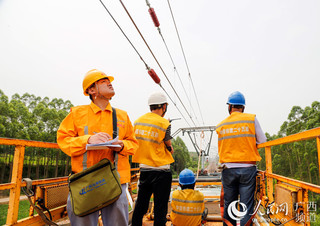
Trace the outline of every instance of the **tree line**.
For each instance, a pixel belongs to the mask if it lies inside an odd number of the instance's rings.
[[[56,132],[61,122],[66,116],[73,105],[69,100],[65,101],[64,100],[55,98],[51,100],[47,97],[42,98],[31,94],[26,93],[21,96],[15,93],[10,100],[0,89],[0,137],[51,142],[56,142]],[[282,175],[292,178],[316,184],[320,184],[316,140],[309,140],[272,147],[273,172]],[[70,172],[70,157],[66,155],[61,151],[57,149],[50,149],[26,147],[24,163],[23,177],[29,177],[33,179],[37,179],[61,176],[67,176]],[[298,106],[294,106],[289,113],[288,118],[282,125],[279,132],[274,135],[266,134],[268,141],[276,139],[320,126],[320,102],[314,101],[311,105],[303,109]],[[184,168],[189,168],[196,173],[198,161],[197,157],[191,157],[185,144],[181,138],[177,137],[171,141],[175,150],[173,156],[175,162],[171,167],[173,174],[177,176]],[[14,148],[13,146],[0,145],[0,161],[1,165],[0,178],[0,183],[5,183],[10,181],[13,160]],[[258,165],[258,169],[265,170],[265,155],[264,150],[259,150],[262,160]]]
[[[11,101],[0,89],[0,137],[12,138],[30,140],[49,142],[56,142],[56,132],[61,122],[66,116],[73,105],[69,100],[65,101],[55,98],[51,100],[47,97],[43,98],[26,93],[21,96],[17,93],[12,96]],[[26,147],[24,162],[23,177],[28,177],[35,179],[62,176],[67,175],[70,171],[70,158],[61,151],[54,149],[42,148]],[[0,183],[10,182],[13,163],[14,146],[0,145],[0,160],[1,166],[0,179]]]
[[[274,173],[295,179],[320,185],[319,175],[318,157],[316,139],[311,139],[313,140],[301,141],[272,147],[271,154],[272,152],[272,169]],[[266,133],[268,141],[287,136],[315,128],[320,126],[320,102],[314,101],[311,105],[304,108],[304,109],[298,106],[293,106],[288,116],[288,119],[281,125],[280,130],[277,134],[271,136],[270,134]],[[265,154],[264,150],[259,150],[262,159],[258,166],[260,170],[265,170]]]
[[[55,98],[51,100],[47,97],[43,98],[30,94],[26,93],[21,96],[15,93],[10,100],[0,89],[0,137],[40,141],[56,143],[56,134],[61,122],[69,112],[73,105],[69,100],[65,101],[64,100]],[[26,147],[24,160],[23,177],[35,179],[41,179],[68,175],[71,170],[70,161],[70,157],[65,154],[60,150],[56,149]],[[174,174],[177,175],[186,167],[195,167],[196,161],[192,161],[187,148],[181,138],[177,137],[172,143],[175,151],[173,155],[175,162],[171,167]],[[1,166],[0,173],[0,183],[6,183],[10,181],[13,164],[14,146],[0,145],[0,162]]]

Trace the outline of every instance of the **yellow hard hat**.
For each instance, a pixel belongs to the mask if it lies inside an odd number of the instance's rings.
[[[114,77],[112,76],[108,76],[103,72],[96,69],[91,69],[93,70],[88,71],[85,76],[83,80],[83,89],[84,95],[88,96],[87,89],[94,83],[99,80],[104,78],[108,78],[111,83],[114,79]]]

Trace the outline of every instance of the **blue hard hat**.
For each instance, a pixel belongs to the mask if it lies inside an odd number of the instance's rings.
[[[194,184],[196,180],[194,174],[191,170],[187,169],[182,170],[179,176],[179,183],[182,185],[189,185]]]
[[[231,93],[228,98],[227,104],[236,105],[245,105],[245,99],[244,95],[240,92],[238,91],[234,91],[236,92]]]

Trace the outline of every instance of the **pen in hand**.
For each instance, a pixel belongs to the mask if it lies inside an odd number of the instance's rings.
[[[88,141],[89,144],[96,144],[106,142],[110,140],[111,140],[111,136],[107,133],[103,132],[96,133],[98,132],[92,132],[95,134],[91,136],[90,137]]]

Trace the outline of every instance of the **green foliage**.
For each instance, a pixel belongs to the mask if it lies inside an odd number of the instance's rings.
[[[274,173],[311,183],[319,184],[319,173],[316,141],[314,140],[301,141],[272,147],[272,169]],[[268,140],[272,140],[298,133],[303,131],[312,129],[320,126],[320,102],[315,101],[304,109],[298,106],[294,106],[288,116],[288,120],[283,123],[277,135],[272,135],[266,134]],[[259,151],[263,159],[259,164],[259,168],[265,170],[265,158],[263,149]]]
[[[313,140],[308,140],[275,146],[273,146],[271,151],[272,161],[272,171],[277,174],[291,178],[315,184],[320,184],[319,177],[319,171],[317,147],[316,140],[312,139]],[[268,141],[273,140],[294,134],[315,128],[320,127],[320,102],[314,101],[311,105],[304,108],[297,106],[292,107],[287,120],[282,125],[278,134],[272,135],[266,134]],[[318,208],[320,205],[320,195],[318,194],[309,192],[309,202],[315,202]],[[262,148],[259,152],[262,158],[258,166],[260,170],[265,170],[265,153]],[[320,225],[319,208],[317,209],[315,222],[311,222],[311,225]]]
[[[60,125],[61,121],[65,118],[68,113],[70,108],[73,106],[69,100],[65,101],[55,98],[51,101],[48,97],[42,98],[26,93],[21,96],[18,94],[14,94],[10,100],[0,89],[0,137],[12,138],[30,140],[50,142],[56,142],[56,133]],[[49,176],[62,176],[68,173],[69,169],[63,169],[69,166],[69,157],[64,154],[59,150],[53,149],[34,148],[26,147],[24,167],[24,176],[32,177],[34,179],[45,178]],[[11,146],[0,146],[0,160],[1,164],[0,173],[0,183],[8,182],[10,178],[10,173],[12,168],[13,150]]]
[[[55,98],[51,100],[47,97],[42,98],[26,93],[21,96],[17,93],[12,96],[11,101],[0,89],[0,137],[52,142],[56,142],[56,133],[62,120],[66,117],[72,105],[70,101],[65,101]],[[33,179],[37,179],[67,175],[70,171],[70,158],[59,150],[52,149],[36,148],[26,147],[23,173],[23,177],[29,177]],[[182,170],[187,167],[196,172],[197,168],[197,159],[190,158],[188,150],[181,138],[177,137],[173,142],[175,163],[172,166],[173,175],[177,177]],[[14,148],[9,146],[0,146],[0,183],[9,182],[11,173]]]
[[[191,170],[196,173],[198,169],[198,163],[199,157],[196,152],[192,152],[194,153],[190,154],[190,163],[189,161],[188,166],[187,168]]]
[[[320,226],[320,216],[318,213],[316,216],[315,222],[310,222],[310,225],[313,226]]]
[[[182,139],[180,137],[176,137],[178,138],[172,140],[172,144],[174,149],[174,152],[173,157],[175,161],[171,166],[171,170],[173,174],[173,178],[178,178],[179,173],[184,169],[187,168],[195,172],[197,171],[198,161],[198,159],[197,154],[190,153]]]
[[[71,106],[73,106],[69,100],[65,101],[55,98],[50,101],[48,97],[43,98],[34,96],[27,93],[21,96],[18,94],[13,94],[11,101],[0,89],[0,120],[1,124],[0,131],[0,136],[3,137],[32,140],[51,142],[56,142],[56,132],[61,122],[66,116]]]
[[[177,173],[178,174],[185,168],[187,167],[189,162],[190,162],[190,158],[188,150],[186,146],[180,137],[176,137],[178,138],[172,140],[172,144],[174,149],[173,157],[175,161],[174,165],[173,166],[173,171]]]

